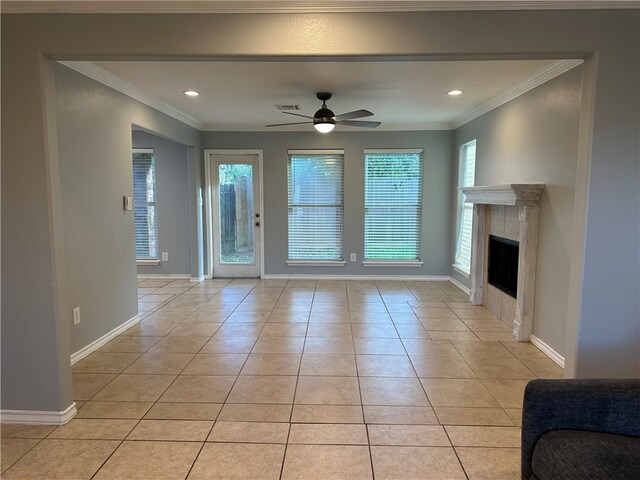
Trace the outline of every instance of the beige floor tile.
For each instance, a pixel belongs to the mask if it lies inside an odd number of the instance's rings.
[[[513,335],[512,330],[508,327],[504,327],[504,330],[501,324],[500,326],[501,330],[474,330],[475,335],[482,341],[498,341],[500,342],[513,340]],[[496,321],[496,328],[502,322]]]
[[[229,318],[217,331],[213,338],[226,336],[235,337],[258,337],[263,329],[264,323],[254,323],[238,322],[236,317],[236,322],[230,322]]]
[[[409,447],[387,446],[372,446],[371,453],[376,480],[461,480],[465,480],[465,476],[452,447]]]
[[[231,403],[235,403],[292,404],[296,385],[296,376],[239,376],[231,392],[227,401]]]
[[[447,341],[439,341],[428,339],[403,339],[402,341],[406,350],[407,354],[411,356],[415,355],[434,356],[455,356],[459,358],[460,354],[453,346],[451,342]]]
[[[447,426],[445,428],[454,447],[508,447],[519,448],[521,444],[521,433],[520,428],[516,427],[484,426]]]
[[[496,407],[499,405],[480,380],[474,379],[434,379],[422,378],[421,381],[433,406],[468,407]]]
[[[292,406],[281,404],[241,404],[225,403],[217,419],[218,421],[233,422],[240,422],[244,421],[251,422],[289,422]]]
[[[438,420],[432,408],[432,407],[373,406],[363,406],[366,424],[390,424],[425,425],[438,424]]]
[[[413,355],[411,360],[419,377],[428,378],[477,378],[474,372],[462,357],[421,356]]]
[[[291,422],[308,423],[335,423],[339,424],[354,423],[364,423],[362,406],[338,405],[294,405],[291,420]]]
[[[189,402],[214,403],[223,403],[227,397],[235,381],[236,377],[232,376],[199,376],[181,375],[171,385],[162,396],[159,401],[172,403]]]
[[[517,357],[536,358],[548,359],[547,355],[539,349],[529,342],[521,342],[510,340],[512,341],[504,341],[500,343],[506,348]]]
[[[48,436],[48,438],[57,439],[75,439],[98,440],[122,440],[130,433],[139,421],[132,419],[73,419],[68,423],[59,427]]]
[[[288,445],[281,480],[367,480],[372,479],[371,463],[368,448],[363,446],[304,445]]]
[[[529,380],[514,380],[492,379],[486,379],[482,381],[486,387],[497,400],[502,408],[522,408],[524,390]]]
[[[516,448],[487,448],[457,447],[456,451],[470,480],[520,480],[520,449]]]
[[[161,321],[153,322],[145,320],[123,332],[120,336],[140,336],[144,337],[163,336],[168,334],[181,320],[176,323],[175,321]]]
[[[399,339],[375,338],[354,338],[355,354],[395,355],[406,355],[406,353],[402,343]]]
[[[360,392],[358,386],[358,379],[354,377],[307,376],[305,377],[299,377],[295,397],[295,404],[345,405],[360,405]]]
[[[452,344],[461,355],[466,356],[477,355],[499,357],[513,357],[513,354],[503,346],[500,342],[494,341],[483,341],[479,342],[473,341],[453,341]]]
[[[40,439],[44,438],[57,428],[55,425],[40,425],[18,424],[12,424],[2,423],[0,426],[0,434],[2,438],[13,438],[36,439]]]
[[[191,441],[204,442],[213,425],[214,421],[176,420],[145,420],[141,421],[129,435],[126,440],[154,440],[185,441]]]
[[[417,378],[366,377],[359,378],[363,405],[413,406],[429,406],[429,402],[420,382]]]
[[[182,323],[170,332],[168,336],[182,336],[205,337],[211,337],[215,333],[222,323]]]
[[[304,346],[304,353],[333,354],[333,355],[342,354],[354,354],[354,346],[352,338],[311,338],[307,337]]]
[[[101,347],[97,352],[123,352],[142,353],[146,351],[161,339],[161,337],[130,337],[118,336]]]
[[[149,353],[145,353],[126,369],[124,373],[129,374],[180,374],[195,355],[192,353],[165,353],[159,354]]]
[[[225,353],[232,354],[246,354],[250,353],[258,337],[241,337],[225,336],[227,335],[219,337],[215,336],[208,342],[204,345],[200,352],[200,353],[219,354]]]
[[[261,337],[304,337],[306,334],[307,326],[307,322],[294,322],[278,323],[272,322],[274,323],[267,323],[261,333]]]
[[[238,375],[240,372],[248,356],[247,354],[207,354],[199,353],[193,358],[183,371],[183,375]]]
[[[357,376],[356,364],[354,355],[328,354],[324,354],[306,353],[306,347],[303,355],[300,370],[300,375],[307,376],[311,375],[330,376]]]
[[[92,374],[72,373],[73,393],[73,400],[89,400],[117,376],[114,374]]]
[[[93,399],[101,401],[126,401],[135,402],[156,401],[170,384],[174,381],[175,375],[129,375],[122,374],[116,378],[96,395]]]
[[[144,417],[146,419],[155,419],[160,420],[164,419],[183,420],[215,420],[222,408],[222,404],[208,403],[155,403]]]
[[[141,419],[154,403],[151,402],[109,402],[89,401],[79,408],[77,418],[91,418],[130,419]]]
[[[352,328],[353,338],[392,338],[396,339],[399,338],[397,331],[392,323],[384,323],[380,324],[376,323],[360,323],[362,324],[353,323]]]
[[[520,357],[520,361],[536,375],[541,378],[546,378],[550,379],[559,378],[564,378],[564,369],[550,359],[546,358]]]
[[[426,330],[431,331],[446,331],[469,332],[470,330],[468,326],[462,321],[456,318],[448,318],[444,319],[440,318],[420,318],[421,323]]]
[[[71,367],[74,373],[120,373],[135,361],[141,355],[138,353],[113,353],[95,352],[87,356]]]
[[[119,441],[95,440],[52,440],[44,439],[19,460],[3,474],[3,479],[28,479],[67,480],[71,479],[78,480],[89,480],[118,445]]]
[[[431,338],[429,334],[425,328],[418,322],[415,324],[406,324],[398,323],[394,320],[396,331],[397,329],[398,334],[401,339],[408,338]]]
[[[94,478],[98,480],[118,480],[125,479],[130,480],[167,479],[181,479],[185,478],[199,451],[201,443],[191,442],[164,442],[142,441],[124,441],[100,470]]]
[[[218,421],[209,435],[207,441],[211,442],[234,443],[239,443],[286,444],[289,431],[289,423],[244,422],[232,422]]]
[[[521,427],[522,423],[522,409],[514,408],[505,408],[505,413],[509,416],[516,426]]]
[[[209,341],[209,337],[194,337],[172,336],[167,336],[161,340],[148,351],[149,354],[184,353],[196,353]]]
[[[420,307],[418,308],[414,308],[414,311],[417,316],[422,319],[456,319],[458,318],[454,312],[447,307],[443,308],[433,307]]]
[[[249,356],[240,374],[243,375],[297,375],[300,367],[301,354],[260,354],[252,353]]]
[[[367,431],[364,424],[315,424],[300,423],[296,424],[292,424],[288,442],[290,444],[320,444],[343,445],[368,445]]]
[[[499,357],[475,356],[464,356],[466,361],[480,378],[507,379],[534,379],[538,377],[530,370],[518,359],[514,357]]]
[[[275,480],[279,479],[285,449],[285,445],[261,444],[242,444],[206,443],[203,448],[189,475],[189,480],[208,480],[214,478],[228,480]]]
[[[256,342],[251,353],[302,353],[305,340],[303,337],[260,337]]]
[[[452,341],[456,340],[469,341],[477,341],[480,339],[473,332],[467,331],[440,331],[428,331],[430,337],[434,340],[445,340]]]
[[[312,323],[308,325],[307,338],[319,337],[320,338],[345,338],[351,339],[352,335],[352,329],[350,323],[342,324],[318,323]]]
[[[408,357],[399,355],[356,355],[358,373],[360,377],[416,377],[416,373]]]
[[[0,471],[3,472],[17,461],[30,450],[39,442],[39,439],[4,438],[2,438],[0,442],[0,465],[1,463]]]
[[[446,425],[485,425],[508,426],[513,426],[513,422],[502,408],[496,408],[456,407],[434,407],[435,412],[441,424]]]
[[[399,446],[451,446],[443,427],[434,425],[368,425],[370,445]]]

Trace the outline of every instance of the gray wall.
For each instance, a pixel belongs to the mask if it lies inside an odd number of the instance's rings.
[[[122,196],[133,193],[131,157],[133,120],[156,117],[166,126],[161,132],[191,142],[199,141],[199,132],[173,119],[58,63],[54,68],[62,214],[66,271],[66,312],[80,305],[82,322],[74,327],[69,314],[62,320],[69,322],[71,353],[75,352],[137,315],[137,301],[134,223],[132,211],[122,211]],[[189,244],[189,202],[187,184],[187,147],[141,132],[134,133],[141,146],[158,145],[158,163],[163,167],[158,177],[158,190],[163,189],[162,200],[172,204],[165,209],[166,216],[159,219],[160,226],[180,228],[181,239],[163,229],[168,246],[173,236],[176,245],[177,273],[190,273]],[[169,209],[175,207],[179,215],[172,215]],[[159,197],[159,210],[165,208]]]
[[[464,143],[477,138],[476,165],[476,185],[496,185],[512,183],[545,183],[545,188],[540,201],[539,232],[533,334],[564,356],[569,285],[570,257],[574,205],[582,68],[577,67],[463,126],[456,130],[455,148],[456,154]],[[452,269],[452,276],[470,287],[470,280]],[[455,227],[455,211],[451,222]],[[456,179],[458,166],[456,161]]]
[[[134,148],[154,148],[157,204],[158,238],[159,252],[167,252],[169,256],[169,261],[163,261],[158,265],[138,265],[137,270],[138,274],[189,274],[191,270],[189,216],[188,161],[188,148],[175,142],[167,140],[143,131],[136,130],[132,131],[132,143]]]
[[[376,131],[335,131],[327,135],[320,135],[314,132],[274,132],[203,132],[203,149],[263,149],[264,193],[265,211],[263,215],[265,251],[265,274],[310,275],[448,275],[450,251],[449,227],[451,208],[449,200],[452,169],[451,163],[453,131],[380,132]],[[422,213],[421,260],[425,263],[420,267],[364,267],[362,263],[364,251],[364,152],[368,148],[424,148],[423,209]],[[287,153],[288,149],[345,149],[344,192],[344,256],[347,263],[342,267],[303,267],[287,265]],[[357,253],[357,262],[349,262],[349,253]]]
[[[317,14],[45,15],[2,15],[2,255],[2,409],[65,410],[71,403],[70,353],[65,285],[66,279],[58,161],[50,59],[151,58],[280,58],[284,56],[357,58],[415,56],[422,58],[585,58],[585,77],[581,115],[574,222],[569,298],[566,358],[569,375],[630,377],[640,375],[639,293],[640,289],[640,196],[639,131],[640,10],[558,10],[550,11],[498,11]],[[174,130],[176,123],[144,108],[129,121],[155,132]],[[195,198],[201,185],[197,181],[198,161],[190,172],[190,190]],[[190,210],[191,230],[197,232],[200,213],[195,204]],[[192,255],[192,276],[202,262]],[[184,125],[181,132],[191,138],[191,130]],[[190,241],[198,247],[198,236],[193,234]],[[198,139],[184,143],[200,144]]]

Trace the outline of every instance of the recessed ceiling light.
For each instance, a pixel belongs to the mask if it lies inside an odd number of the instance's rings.
[[[193,97],[201,95],[200,94],[200,93],[196,91],[192,90],[188,90],[183,92],[185,95]]]
[[[453,96],[457,96],[462,94],[464,92],[461,90],[456,89],[448,92],[448,95]]]

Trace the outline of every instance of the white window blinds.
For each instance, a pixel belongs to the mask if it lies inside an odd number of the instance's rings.
[[[453,265],[467,275],[470,273],[471,259],[472,227],[473,223],[473,204],[463,202],[465,195],[459,192],[458,201],[459,219],[455,261]],[[460,159],[459,187],[467,187],[474,186],[475,180],[476,140],[465,144],[461,148]]]
[[[155,163],[152,149],[133,149],[133,156],[134,213],[136,256],[137,260],[158,260],[158,240],[156,194],[155,179]]]
[[[420,242],[422,194],[423,160],[422,150],[406,150],[386,151],[366,150],[365,158],[365,260],[419,260]]]
[[[289,151],[288,170],[288,254],[289,260],[330,261],[338,261],[343,259],[343,177],[344,151]]]

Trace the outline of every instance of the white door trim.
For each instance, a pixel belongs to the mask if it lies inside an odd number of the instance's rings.
[[[205,278],[209,279],[213,279],[213,240],[212,183],[211,175],[213,170],[212,159],[212,155],[257,155],[258,160],[260,221],[259,250],[260,259],[259,266],[261,279],[264,275],[264,190],[263,171],[263,150],[243,149],[204,149],[205,177],[205,215],[207,266]]]

